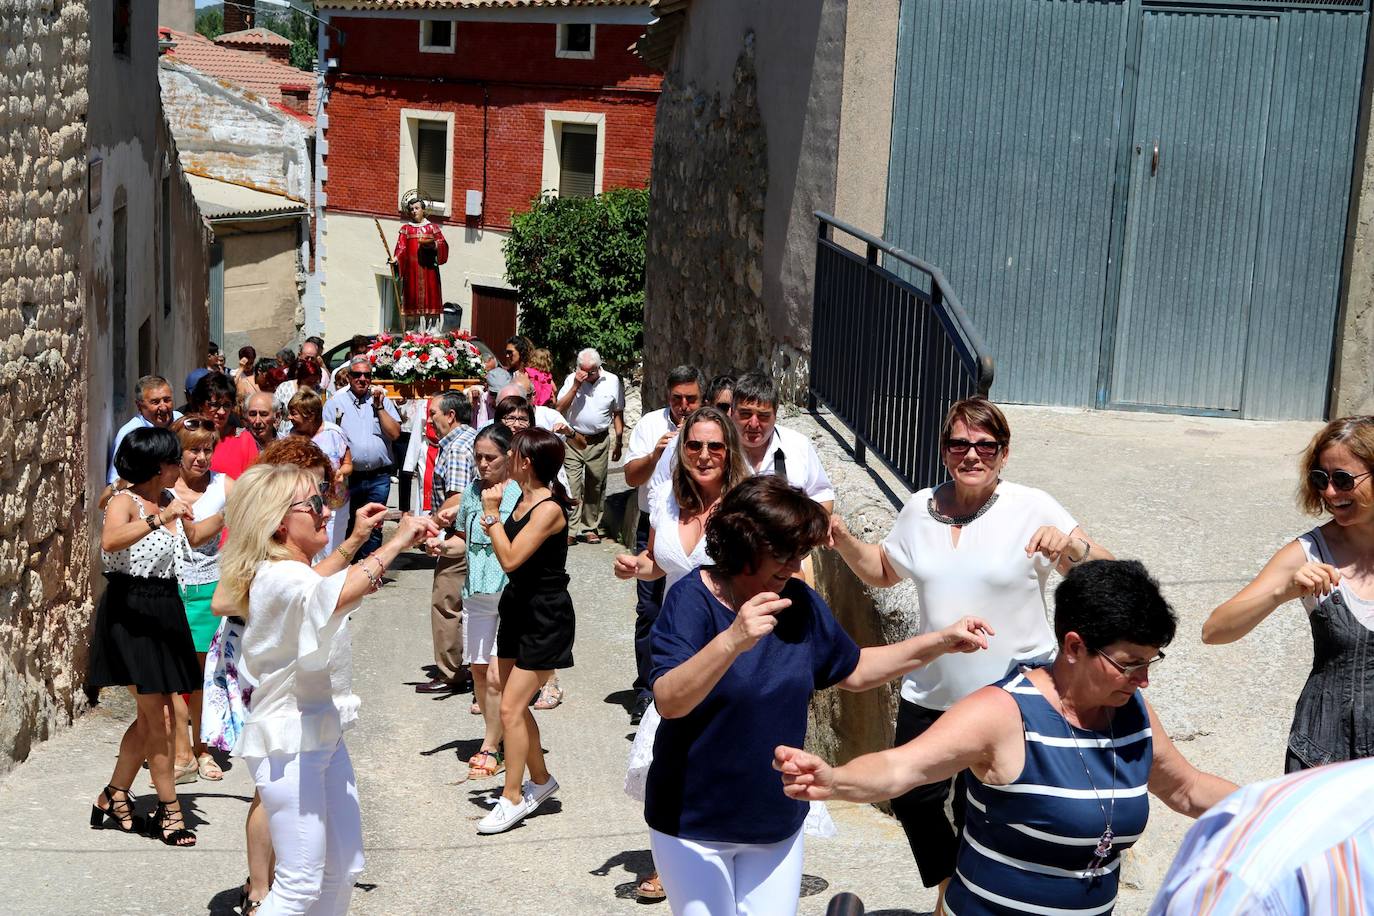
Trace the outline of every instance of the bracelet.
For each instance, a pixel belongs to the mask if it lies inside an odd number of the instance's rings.
[[[378,568],[378,572],[375,576],[368,568],[366,564],[369,559],[375,559],[370,555],[357,564],[367,577],[369,581],[372,592],[376,592],[382,584],[381,580],[384,569],[379,561],[377,561]]]
[[[1072,561],[1073,565],[1078,565],[1087,561],[1091,551],[1091,543],[1085,538],[1078,538],[1085,548],[1084,553],[1081,558]]]
[[[342,542],[335,550],[345,559],[346,563],[352,563],[356,551],[348,550]]]

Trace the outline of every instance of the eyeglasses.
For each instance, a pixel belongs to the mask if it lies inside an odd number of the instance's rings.
[[[308,511],[313,515],[320,516],[324,515],[325,505],[324,500],[320,494],[316,493],[303,500],[291,503],[289,508],[293,509],[297,506],[306,506]]]
[[[944,444],[945,450],[953,456],[962,457],[972,448],[980,459],[990,459],[996,456],[1003,447],[1003,443],[996,440],[987,440],[975,442],[964,439],[948,439]]]
[[[1101,650],[1093,650],[1099,655],[1110,663],[1119,673],[1128,678],[1148,669],[1153,665],[1163,661],[1166,654],[1161,650],[1156,657],[1145,662],[1131,665],[1123,665]]]
[[[684,445],[687,451],[694,454],[699,453],[704,449],[708,450],[711,455],[722,455],[726,450],[726,443],[719,441],[710,441],[690,440],[685,441]]]
[[[206,418],[196,417],[186,417],[182,419],[182,424],[184,429],[193,431],[210,430],[214,430],[214,424],[212,420]]]
[[[728,401],[719,401],[721,402],[716,402],[714,406],[718,409],[724,412],[729,412],[732,407],[732,403]]]
[[[366,379],[372,378],[372,374],[369,372],[357,372],[350,370],[348,375],[353,378]]]
[[[1320,469],[1314,469],[1308,472],[1307,478],[1310,485],[1319,491],[1325,491],[1330,483],[1337,491],[1346,492],[1353,490],[1359,480],[1369,476],[1372,472],[1356,475],[1352,475],[1343,470],[1336,470],[1329,473]]]

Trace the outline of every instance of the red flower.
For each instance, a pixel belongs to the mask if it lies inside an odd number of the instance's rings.
[[[404,349],[399,348],[394,351],[393,355],[393,359],[399,360],[404,355]]]
[[[430,359],[430,353],[426,351],[420,354],[419,358],[419,362],[424,363],[428,362]]]

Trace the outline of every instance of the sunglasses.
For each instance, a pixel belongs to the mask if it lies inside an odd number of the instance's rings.
[[[732,407],[732,403],[728,401],[715,402],[715,407],[720,410],[728,413]]]
[[[325,504],[322,496],[316,493],[303,500],[291,503],[289,508],[293,509],[297,506],[306,506],[308,511],[312,514],[318,516],[322,516],[325,508]]]
[[[1124,676],[1129,678],[1142,671],[1149,669],[1151,665],[1157,664],[1165,659],[1165,653],[1160,651],[1156,657],[1145,662],[1131,665],[1123,665],[1101,650],[1093,650],[1099,655],[1106,660]]]
[[[692,440],[688,439],[684,444],[687,452],[694,454],[701,452],[705,448],[710,454],[717,455],[722,455],[726,450],[726,444],[721,441],[708,441]]]
[[[1343,470],[1337,470],[1329,473],[1320,469],[1315,469],[1308,472],[1307,479],[1312,487],[1319,491],[1325,491],[1330,483],[1337,491],[1346,492],[1353,490],[1359,480],[1369,476],[1372,472],[1356,475],[1352,475]]]
[[[990,459],[996,456],[1003,447],[1003,442],[993,440],[974,442],[964,439],[948,439],[944,444],[946,452],[954,456],[962,457],[972,448],[978,457],[984,459]]]
[[[187,417],[182,420],[183,429],[194,431],[209,430],[214,430],[214,424],[212,420],[198,417]]]
[[[372,374],[368,372],[356,372],[350,370],[349,376],[353,378],[364,378],[368,379],[372,378]]]

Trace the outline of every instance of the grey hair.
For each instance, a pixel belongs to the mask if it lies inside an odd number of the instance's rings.
[[[149,374],[139,378],[135,384],[134,393],[135,400],[140,402],[144,400],[145,393],[150,389],[163,386],[171,387],[169,382],[161,376]]]
[[[588,363],[598,367],[602,366],[602,360],[598,352],[592,347],[582,349],[577,355],[577,365],[580,369],[584,363]]]
[[[362,364],[367,365],[370,370],[372,368],[372,364],[369,358],[364,355],[359,355],[350,359],[348,366],[350,370],[356,365]]]

